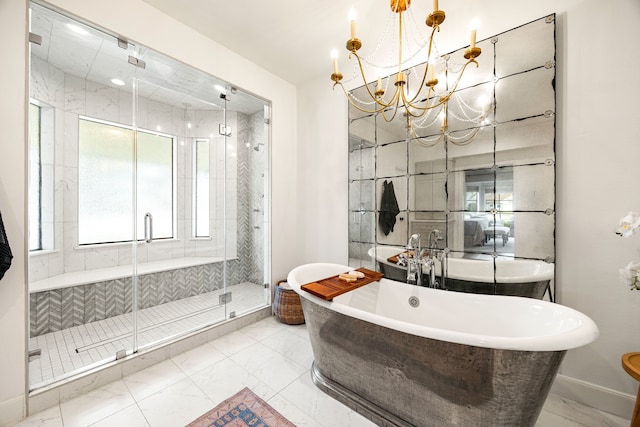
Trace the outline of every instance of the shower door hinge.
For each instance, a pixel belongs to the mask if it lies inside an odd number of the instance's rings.
[[[219,304],[221,304],[228,303],[232,301],[232,293],[230,292],[226,292],[228,293],[221,294],[219,297]]]
[[[126,40],[119,38],[117,40],[118,46],[122,49],[128,50],[128,44],[127,40]]]
[[[115,356],[115,360],[119,360],[125,357],[126,357],[127,354],[125,349],[120,349],[122,350],[117,351]]]
[[[234,318],[236,317],[236,313],[235,311],[231,311],[229,314],[229,318]]]
[[[219,126],[219,134],[225,136],[231,136],[232,129],[231,126],[226,125],[222,123],[220,123]]]
[[[269,288],[269,284],[268,283],[264,283],[263,285],[264,289],[268,289]]]
[[[146,65],[145,61],[142,60],[134,57],[134,56],[129,55],[128,58],[128,62],[133,65],[139,68],[145,69],[146,67]]]
[[[34,43],[38,45],[42,45],[43,41],[43,37],[39,35],[34,33],[29,32],[29,42]]]

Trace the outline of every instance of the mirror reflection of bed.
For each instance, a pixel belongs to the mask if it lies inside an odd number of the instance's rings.
[[[465,252],[493,252],[494,248],[497,253],[505,255],[513,255],[515,240],[513,220],[493,220],[494,215],[481,213],[475,214],[465,214],[464,225],[464,247]]]

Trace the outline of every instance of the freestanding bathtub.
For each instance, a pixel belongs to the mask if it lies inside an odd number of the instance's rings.
[[[478,260],[461,259],[449,257],[446,262],[447,273],[445,277],[444,287],[449,290],[463,292],[503,295],[519,296],[542,299],[549,286],[550,282],[554,277],[554,264],[533,260],[514,259]],[[379,270],[389,279],[406,282],[406,268],[388,261],[390,257],[406,251],[405,248],[389,246],[377,246],[369,249],[368,253],[370,257],[376,261]],[[442,284],[440,262],[436,262],[436,275]],[[423,283],[428,283],[428,275],[424,274]]]
[[[300,296],[314,355],[312,374],[314,383],[325,392],[382,426],[534,426],[566,350],[594,342],[599,332],[593,321],[583,314],[565,306],[529,298],[449,292],[382,279],[336,297],[330,303],[301,289],[301,285],[349,271],[350,267],[334,264],[308,264],[295,268],[288,276],[288,283]]]

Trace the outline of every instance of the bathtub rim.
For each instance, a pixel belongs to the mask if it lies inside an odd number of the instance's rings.
[[[411,287],[411,294],[427,298],[431,292],[445,292],[453,300],[483,301],[500,300],[512,303],[557,310],[570,315],[579,322],[579,326],[569,331],[564,331],[555,335],[539,335],[528,337],[511,337],[487,335],[448,330],[429,326],[418,325],[404,321],[390,318],[352,307],[340,302],[349,296],[345,294],[337,297],[332,301],[326,301],[299,288],[305,283],[297,283],[296,274],[306,268],[327,269],[308,281],[317,280],[344,272],[349,271],[352,267],[331,263],[311,263],[295,267],[289,274],[287,280],[290,286],[302,297],[314,303],[342,314],[399,331],[422,337],[472,346],[504,350],[525,351],[563,351],[584,346],[596,340],[599,335],[599,329],[591,318],[573,308],[551,302],[528,298],[511,296],[462,293],[419,287],[382,278],[382,280],[398,286]],[[358,292],[360,288],[350,292]]]
[[[555,276],[555,264],[537,260],[521,259],[507,259],[498,257],[495,261],[498,265],[500,264],[513,263],[533,264],[541,267],[541,271],[537,274],[529,275],[523,275],[525,274],[504,276],[498,268],[495,272],[495,279],[493,274],[489,277],[478,275],[460,273],[448,271],[447,279],[448,278],[473,282],[490,283],[494,283],[494,278],[496,283],[521,283],[538,282],[548,280],[553,280]],[[405,268],[393,263],[387,261],[387,257],[406,251],[406,248],[391,246],[378,245],[370,248],[367,252],[371,259],[377,262],[383,263],[396,268]],[[449,265],[453,264],[469,265],[477,263],[488,263],[491,261],[465,259],[449,257],[448,260]],[[388,256],[385,255],[381,257],[376,248],[383,248],[384,251],[389,250]],[[439,274],[440,267],[436,264],[436,268]]]

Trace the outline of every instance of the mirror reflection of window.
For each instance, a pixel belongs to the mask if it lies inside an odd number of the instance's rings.
[[[512,167],[504,167],[496,170],[492,169],[465,171],[465,191],[464,195],[465,217],[464,231],[465,239],[465,251],[480,252],[495,249],[499,253],[513,253],[513,246],[515,242],[514,227],[514,183]]]

